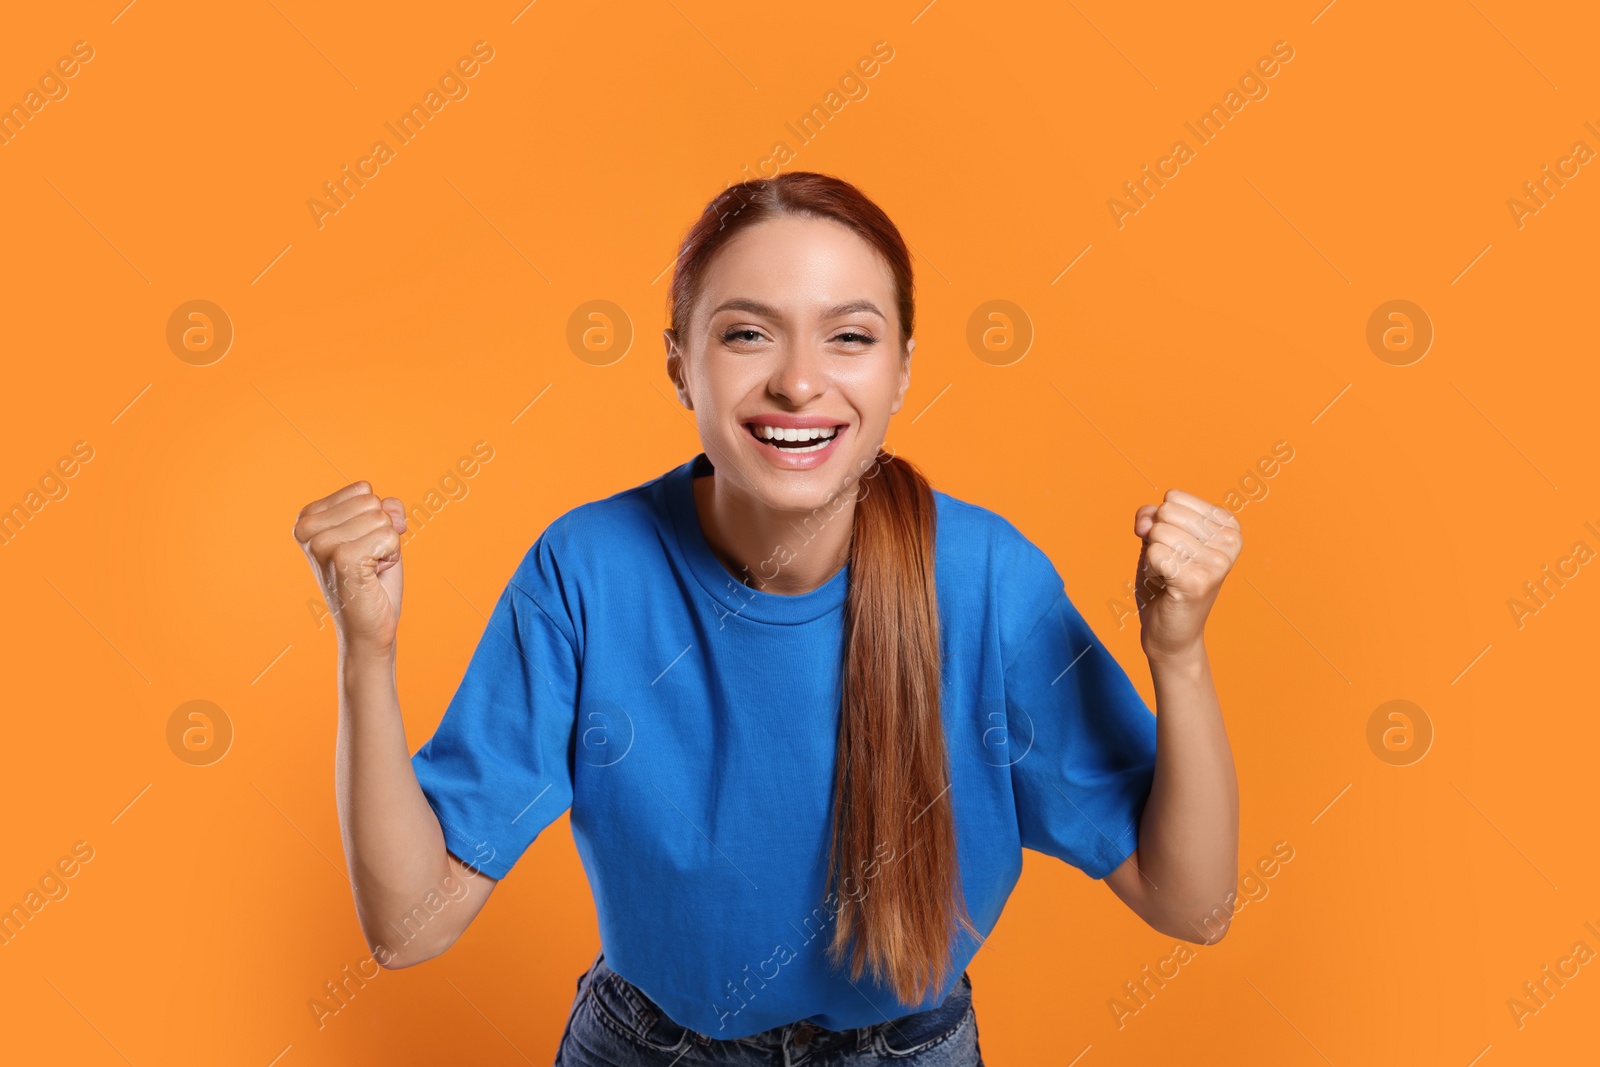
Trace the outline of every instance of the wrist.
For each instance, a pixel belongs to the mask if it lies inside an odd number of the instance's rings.
[[[1205,667],[1208,661],[1203,636],[1188,644],[1174,648],[1157,648],[1147,646],[1143,649],[1153,671],[1197,671]]]
[[[341,667],[344,671],[362,673],[373,671],[392,671],[396,661],[396,646],[394,642],[379,644],[368,642],[348,642],[340,638],[340,657]]]

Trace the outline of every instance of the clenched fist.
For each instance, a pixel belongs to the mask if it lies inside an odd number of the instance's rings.
[[[302,508],[292,532],[307,555],[334,620],[344,652],[384,655],[394,651],[402,593],[401,536],[406,527],[404,506],[397,498],[378,498],[364,480],[345,487]]]
[[[1231,511],[1175,488],[1167,492],[1161,505],[1146,504],[1136,510],[1134,532],[1143,542],[1136,572],[1142,648],[1147,657],[1173,657],[1199,650],[1206,618],[1225,578],[1242,549],[1242,529]]]

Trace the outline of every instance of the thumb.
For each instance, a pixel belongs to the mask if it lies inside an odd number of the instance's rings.
[[[1138,592],[1137,600],[1141,608],[1164,592],[1166,585],[1166,581],[1150,560],[1149,555],[1152,543],[1147,538],[1142,544],[1136,568],[1135,588]],[[1146,524],[1146,533],[1153,524],[1153,520]]]
[[[1149,533],[1155,524],[1155,516],[1158,509],[1157,505],[1147,504],[1139,507],[1136,511],[1134,523],[1134,534],[1142,539],[1147,539]]]
[[[403,503],[397,498],[390,497],[382,500],[379,505],[388,517],[398,533],[404,534],[406,530],[406,516]],[[374,570],[374,575],[381,575],[400,564],[400,556],[398,550],[393,558],[377,560]]]
[[[380,506],[389,516],[398,531],[403,533],[406,529],[406,513],[403,503],[397,498],[389,497],[382,500]]]

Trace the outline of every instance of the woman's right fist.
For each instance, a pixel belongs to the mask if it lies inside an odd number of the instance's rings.
[[[386,655],[394,651],[402,593],[401,536],[406,527],[404,506],[397,498],[379,498],[363,480],[307,505],[300,511],[292,532],[310,562],[331,613],[343,650]]]

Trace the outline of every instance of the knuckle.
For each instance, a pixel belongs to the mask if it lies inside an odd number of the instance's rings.
[[[1182,521],[1186,516],[1188,509],[1176,502],[1169,501],[1161,505],[1156,513],[1161,520],[1175,524]]]

